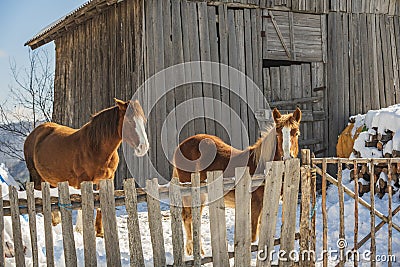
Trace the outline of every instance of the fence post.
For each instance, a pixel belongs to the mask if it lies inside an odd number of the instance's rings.
[[[166,264],[165,250],[163,237],[162,216],[161,212],[160,205],[158,186],[158,178],[154,178],[150,180],[146,180],[147,201],[148,209],[148,218],[153,252],[154,266],[165,266]]]
[[[44,225],[45,235],[46,257],[47,262],[47,266],[54,266],[54,256],[53,241],[52,222],[51,205],[50,192],[50,188],[49,183],[45,182],[41,183],[43,206]]]
[[[299,190],[300,176],[300,163],[299,159],[291,159],[286,161],[285,162],[285,171],[283,191],[282,218],[283,222],[281,230],[281,239],[280,250],[286,251],[286,255],[290,256],[290,252],[294,250],[296,221],[296,213],[298,197]],[[290,259],[290,257],[287,257],[286,260],[279,261],[279,266],[291,266],[294,264],[294,260]]]
[[[299,240],[300,248],[300,255],[303,255],[303,251],[308,251],[309,249],[310,222],[310,202],[311,192],[310,187],[311,183],[309,165],[303,165],[301,168],[301,200],[300,215],[300,242]],[[310,261],[313,259],[306,259],[301,256],[299,260],[300,262],[300,266],[308,266]]]
[[[21,228],[19,208],[18,199],[18,194],[15,187],[13,186],[9,186],[9,195],[11,212],[12,220],[12,225],[14,245],[15,256],[15,260],[16,266],[25,266],[24,250],[23,246]],[[2,258],[3,256],[4,255],[0,255]]]
[[[388,227],[388,255],[393,255],[392,240],[392,195],[393,191],[392,186],[392,160],[389,160],[388,165],[388,222],[389,220]],[[388,267],[392,267],[392,263],[391,260],[389,260],[388,265]]]
[[[345,239],[345,234],[344,213],[344,191],[342,181],[342,162],[339,158],[338,165],[338,172],[337,176],[338,180],[338,185],[339,207],[339,220],[340,224],[339,235],[338,245],[339,243],[340,261],[338,265],[339,266],[344,266],[346,260],[345,249],[346,248],[343,244],[347,244],[346,240]]]
[[[300,242],[299,240],[300,248],[300,266],[315,266],[315,255],[309,252],[315,250],[315,233],[312,227],[315,229],[314,209],[315,201],[315,191],[311,189],[315,186],[315,181],[313,182],[311,178],[311,153],[309,149],[301,149],[301,191],[300,224]],[[312,200],[314,200],[312,205],[310,210],[310,205]],[[309,253],[302,253],[306,251]],[[304,258],[306,256],[309,258]]]
[[[69,186],[68,182],[62,182],[58,184],[59,204],[60,208],[62,224],[62,230],[63,240],[64,254],[65,266],[77,266],[77,261],[76,254],[74,237],[72,219],[72,209],[70,208],[71,204],[69,192]]]
[[[36,214],[35,208],[34,187],[34,183],[29,181],[26,185],[27,204],[28,208],[29,220],[30,231],[31,243],[32,250],[33,266],[36,267],[38,266],[38,247],[37,243]]]
[[[358,209],[359,211],[358,202],[359,194],[358,175],[358,165],[357,160],[354,160],[354,167],[353,171],[354,183],[354,190],[355,194],[354,199],[354,244],[353,251],[357,251],[358,249],[358,234],[359,222],[358,213],[359,215]],[[355,256],[353,263],[354,261],[354,267],[358,267],[358,262]]]
[[[193,248],[194,266],[201,266],[201,208],[200,185],[200,173],[194,173],[191,175],[192,207],[192,226],[193,244]]]
[[[241,207],[235,210],[235,235],[234,239],[235,259],[235,266],[249,266],[251,259],[251,212],[251,178],[248,167],[240,167],[235,169],[235,182],[236,186],[235,193],[235,207]]]
[[[226,228],[225,208],[224,199],[224,195],[223,188],[224,190],[223,179],[223,171],[216,171],[214,172],[207,172],[207,184],[210,224],[211,239],[213,262],[214,265],[224,267],[229,266],[229,260],[227,247]]]
[[[178,177],[173,177],[171,181],[170,188],[169,187],[170,201],[171,223],[172,239],[173,251],[174,263],[174,267],[178,267],[185,266],[184,261],[184,239],[182,227],[182,198],[180,186]]]
[[[83,236],[84,252],[84,259],[86,267],[93,267],[97,265],[96,252],[96,240],[94,224],[94,206],[93,187],[93,183],[88,181],[81,182],[82,207],[81,215],[82,217]]]
[[[100,180],[100,205],[102,214],[102,218],[104,230],[104,240],[106,252],[106,256],[107,266],[114,266],[116,267],[121,266],[121,262],[119,245],[118,232],[117,228],[115,207],[114,188],[113,180],[109,179],[105,180]]]
[[[371,222],[370,220],[371,230],[371,240],[370,244],[371,258],[371,267],[375,267],[376,265],[375,258],[376,260],[376,249],[375,228],[375,213],[376,215],[375,206],[375,185],[374,162],[375,161],[371,160],[370,165],[370,194],[370,203],[371,207],[370,212]]]
[[[316,169],[314,168],[310,168],[310,172],[309,174],[311,177],[310,185],[311,195],[311,207],[314,211],[315,210],[317,201],[316,198],[317,191],[316,188]],[[310,239],[310,250],[315,252],[316,250],[316,216],[312,216],[311,220]],[[313,166],[311,160],[311,156],[310,152],[306,152],[307,154],[307,164],[308,162],[310,166]],[[311,266],[315,266],[315,261],[314,259],[310,265]]]
[[[140,236],[140,228],[138,215],[137,204],[137,197],[135,183],[135,179],[131,178],[132,179],[124,179],[123,186],[126,198],[126,210],[128,214],[127,224],[128,226],[128,233],[130,253],[130,266],[144,266],[144,261],[142,245]]]
[[[283,172],[284,172],[284,161],[275,161],[273,162],[267,162],[265,170],[266,171],[265,184],[263,196],[263,204],[260,222],[260,228],[257,258],[257,267],[270,267],[272,260],[269,256],[271,251],[274,250],[274,245],[276,229],[276,225],[279,205],[279,201],[281,193]]]

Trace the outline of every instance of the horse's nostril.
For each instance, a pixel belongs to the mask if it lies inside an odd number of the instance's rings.
[[[145,153],[148,149],[148,145],[143,143],[142,143],[138,145],[136,149],[137,151],[137,152],[141,153]]]

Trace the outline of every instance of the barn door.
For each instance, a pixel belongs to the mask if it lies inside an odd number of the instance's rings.
[[[323,56],[323,50],[324,42],[322,42],[324,35],[324,25],[325,19],[320,15],[299,13],[282,11],[263,10],[262,30],[263,44],[263,59],[299,61],[308,62],[317,62],[324,61]]]
[[[326,122],[327,118],[326,99],[326,91],[324,79],[324,63],[302,63],[300,64],[290,64],[278,66],[271,66],[263,69],[264,88],[264,94],[272,108],[276,107],[284,114],[291,112],[298,106],[303,112],[301,127],[301,133],[299,138],[300,144],[300,148],[309,148],[316,154],[323,155],[327,149]]]

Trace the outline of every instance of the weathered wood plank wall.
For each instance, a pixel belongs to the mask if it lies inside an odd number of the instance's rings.
[[[333,12],[328,14],[328,83],[329,87],[328,92],[329,125],[336,125],[329,130],[329,143],[335,144],[338,136],[346,125],[350,115],[366,112],[371,109],[377,109],[398,103],[400,99],[399,81],[400,39],[398,34],[400,20],[399,16],[392,16],[385,14],[352,14],[340,12]],[[329,155],[335,155],[335,147],[330,144]]]
[[[296,12],[317,13],[315,14],[327,13],[331,11],[337,11],[349,13],[380,14],[394,15],[399,14],[400,8],[400,2],[396,0],[242,0],[238,1],[234,0],[222,0],[218,1],[210,0],[192,0],[195,1],[205,1],[212,5],[216,5],[227,4],[232,7],[259,8],[257,7],[279,10],[291,10]]]
[[[264,68],[264,93],[271,107],[276,107],[284,113],[293,111],[298,105],[302,110],[303,114],[300,130],[299,143],[301,147],[310,148],[314,153],[321,154],[325,152],[327,148],[326,141],[326,137],[324,132],[317,129],[323,129],[326,122],[328,115],[325,105],[326,87],[324,76],[324,64],[321,62],[313,63],[300,63],[287,66],[273,67]]]

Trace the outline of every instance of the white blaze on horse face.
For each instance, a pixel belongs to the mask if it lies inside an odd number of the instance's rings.
[[[149,144],[146,132],[145,130],[144,121],[142,117],[134,117],[134,120],[136,125],[135,129],[137,134],[138,134],[139,139],[139,143],[137,147],[135,149],[135,155],[139,157],[144,156],[147,152],[149,148]]]
[[[282,131],[283,137],[283,142],[282,146],[284,155],[283,156],[283,160],[289,159],[291,158],[290,153],[291,146],[290,137],[290,131],[291,131],[290,127],[283,127]]]

